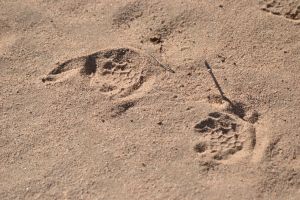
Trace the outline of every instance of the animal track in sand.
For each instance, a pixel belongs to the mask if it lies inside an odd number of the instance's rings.
[[[235,116],[219,112],[213,112],[208,114],[208,117],[196,124],[194,128],[196,132],[200,133],[200,141],[194,146],[194,150],[197,152],[213,158],[213,159],[220,160],[227,159],[232,156],[238,152],[242,153],[242,152],[246,153],[253,150],[255,143],[255,131],[254,127],[250,124]]]
[[[284,1],[278,0],[259,0],[259,4],[261,5],[261,9],[264,11],[269,12],[275,15],[280,15],[285,17],[289,19],[295,20],[299,20],[300,18],[300,1],[298,0],[288,0]]]
[[[130,95],[139,91],[143,93],[151,89],[155,79],[155,74],[158,70],[151,67],[151,59],[132,49],[126,48],[117,48],[115,49],[103,50],[89,55],[67,60],[53,69],[47,76],[41,80],[45,83],[72,82],[74,87],[78,84],[84,84],[88,83],[91,87],[97,87],[101,93],[112,96],[125,97]]]

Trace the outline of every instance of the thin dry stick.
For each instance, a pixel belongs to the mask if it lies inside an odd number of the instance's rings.
[[[160,66],[166,70],[171,72],[174,73],[176,72],[168,66],[164,65],[160,62],[157,60],[159,59],[157,59],[152,55],[150,53],[146,53],[155,60],[159,65]]]
[[[242,104],[234,102],[233,102],[224,95],[224,92],[223,92],[212,71],[212,69],[206,60],[205,61],[205,66],[207,67],[208,71],[210,74],[216,86],[220,93],[223,100],[228,102],[230,106],[229,112],[230,111],[239,117],[243,120],[244,120],[243,118],[245,115],[245,111]]]
[[[234,105],[233,104],[224,94],[224,93],[221,88],[217,80],[212,71],[212,68],[211,67],[205,59],[205,63],[204,61],[206,67],[208,70],[208,71],[210,74],[217,88],[220,93],[221,96],[223,100],[227,101],[230,105]]]
[[[212,69],[206,60],[205,59],[205,63],[204,61],[206,68],[207,66],[208,71],[210,74],[214,82],[222,97],[223,99],[224,97],[224,93],[221,88],[214,75],[212,71]]]

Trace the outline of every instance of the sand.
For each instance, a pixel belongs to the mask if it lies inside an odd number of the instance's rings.
[[[300,169],[299,149],[300,138],[300,2],[296,0],[227,0],[210,1],[196,0],[137,1],[125,0],[13,0],[0,0],[0,103],[1,107],[0,156],[0,199],[203,199],[273,199],[300,199]],[[211,68],[210,72],[205,65],[205,60]],[[219,85],[221,94],[212,76]]]

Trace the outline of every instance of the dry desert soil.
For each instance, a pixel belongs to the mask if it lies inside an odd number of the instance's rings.
[[[17,199],[152,199],[187,199],[191,200],[246,199],[295,200],[300,198],[300,0],[163,0],[0,0],[0,196],[0,200]]]

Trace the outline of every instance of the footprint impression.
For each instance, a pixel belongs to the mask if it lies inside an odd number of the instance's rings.
[[[213,112],[208,114],[208,117],[196,124],[194,128],[196,132],[200,135],[200,142],[195,145],[194,148],[195,151],[204,155],[211,158],[218,160],[222,160],[227,159],[235,154],[241,156],[245,156],[254,149],[255,143],[255,130],[253,126],[249,123],[244,121],[236,116],[225,113],[219,112]]]
[[[88,83],[91,87],[97,87],[101,93],[111,96],[124,97],[128,96],[134,93],[142,92],[143,93],[149,90],[153,84],[156,76],[157,68],[151,67],[151,60],[147,57],[132,49],[126,48],[118,48],[116,49],[103,50],[89,55],[68,60],[60,64],[56,67],[47,75],[41,80],[45,83],[58,83],[71,82],[74,87],[78,84],[84,84]]]
[[[279,0],[259,0],[259,3],[261,7],[261,10],[268,12],[274,15],[281,16],[283,16],[288,19],[295,20],[299,20],[300,18],[300,1],[298,0],[283,0],[285,1]]]

